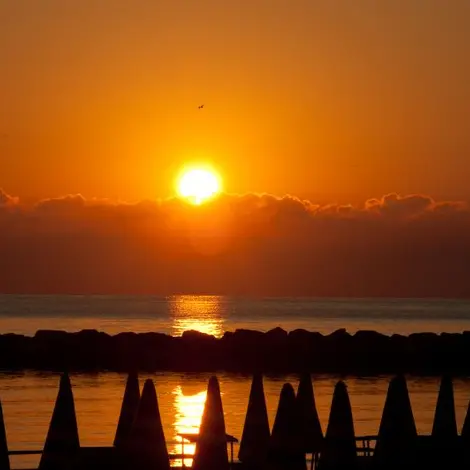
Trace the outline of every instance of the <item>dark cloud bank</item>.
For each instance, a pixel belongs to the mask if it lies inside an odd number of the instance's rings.
[[[448,297],[470,297],[470,213],[464,203],[438,202],[424,195],[401,196],[394,194],[366,201],[363,207],[331,205],[320,206],[288,196],[279,198],[269,195],[224,195],[200,207],[191,206],[177,199],[129,204],[98,200],[86,200],[80,195],[44,200],[33,206],[29,206],[0,190],[0,293],[88,293],[135,294],[206,293],[240,295],[258,295]]]

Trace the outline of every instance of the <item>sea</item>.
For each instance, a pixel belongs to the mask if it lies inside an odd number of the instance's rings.
[[[39,329],[75,331],[94,329],[112,334],[125,331],[143,332],[156,331],[178,336],[187,330],[197,330],[219,337],[226,331],[242,328],[266,331],[279,326],[289,331],[301,328],[328,334],[342,327],[351,333],[361,330],[374,330],[386,334],[408,334],[418,332],[461,332],[470,329],[470,301],[433,299],[369,299],[243,298],[177,295],[169,297],[143,296],[68,296],[0,295],[0,333],[14,333],[32,336]],[[2,403],[9,450],[42,450],[58,389],[59,375],[25,370],[21,373],[0,372],[0,399]],[[85,446],[110,446],[113,442],[125,385],[126,375],[105,372],[94,374],[71,374],[81,444]],[[179,433],[197,432],[204,405],[208,374],[157,373],[141,376],[141,385],[146,378],[152,378],[156,386],[160,410],[169,452],[176,454],[181,452]],[[373,435],[377,434],[390,376],[368,377],[349,376],[344,379],[347,385],[352,406],[356,435]],[[227,432],[240,440],[247,406],[251,379],[247,375],[219,373]],[[415,377],[409,376],[408,386],[418,432],[425,434],[431,433],[439,383],[437,378]],[[313,375],[313,381],[316,401],[322,426],[326,430],[334,385],[341,378],[333,375]],[[297,388],[298,377],[289,376],[265,376],[264,383],[270,424],[273,424],[282,385],[287,381]],[[455,408],[459,430],[463,424],[470,398],[470,378],[459,378],[454,381]],[[38,465],[39,456],[11,456],[11,468],[32,468]],[[192,454],[194,446],[185,443],[185,453]],[[189,457],[184,464],[192,464]]]

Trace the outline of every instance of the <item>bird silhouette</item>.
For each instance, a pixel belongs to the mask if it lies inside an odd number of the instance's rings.
[[[203,109],[204,108],[204,104],[203,104],[199,106],[198,105],[198,109]]]

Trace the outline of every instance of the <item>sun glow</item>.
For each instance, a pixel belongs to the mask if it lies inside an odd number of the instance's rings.
[[[190,168],[183,171],[177,182],[177,190],[179,195],[195,205],[199,205],[219,193],[221,189],[221,185],[220,178],[216,172],[210,169],[202,168]]]

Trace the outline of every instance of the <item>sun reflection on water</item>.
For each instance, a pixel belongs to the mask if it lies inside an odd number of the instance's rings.
[[[225,305],[223,297],[215,296],[201,296],[179,295],[168,298],[172,319],[172,336],[181,336],[184,331],[193,330],[219,337],[223,335],[223,322],[225,315]],[[182,433],[191,433],[198,434],[206,397],[206,390],[199,387],[184,386],[178,385],[172,391],[175,409],[174,418],[175,441],[181,443],[182,439],[176,435]],[[185,441],[184,446],[184,455],[193,455],[195,451],[195,445]],[[170,452],[180,454],[182,449],[180,444],[175,444]],[[184,466],[192,466],[192,458],[184,458]],[[172,461],[172,466],[182,466],[181,459]]]
[[[172,391],[175,407],[175,420],[174,424],[175,434],[184,433],[198,434],[202,415],[206,398],[206,390],[192,394],[184,394],[180,384]],[[195,451],[195,444],[184,442],[184,451],[185,455],[193,455]],[[181,445],[177,444],[169,451],[172,453],[181,453]],[[184,459],[184,465],[190,467],[192,464],[192,458]],[[182,463],[180,459],[172,461],[172,465],[180,467]],[[181,437],[175,436],[176,442],[181,442]]]
[[[223,319],[225,311],[225,307],[223,297],[217,296],[200,296],[180,295],[170,297],[169,300],[172,319],[172,335],[179,336],[185,331],[194,330],[219,337],[223,335]]]

